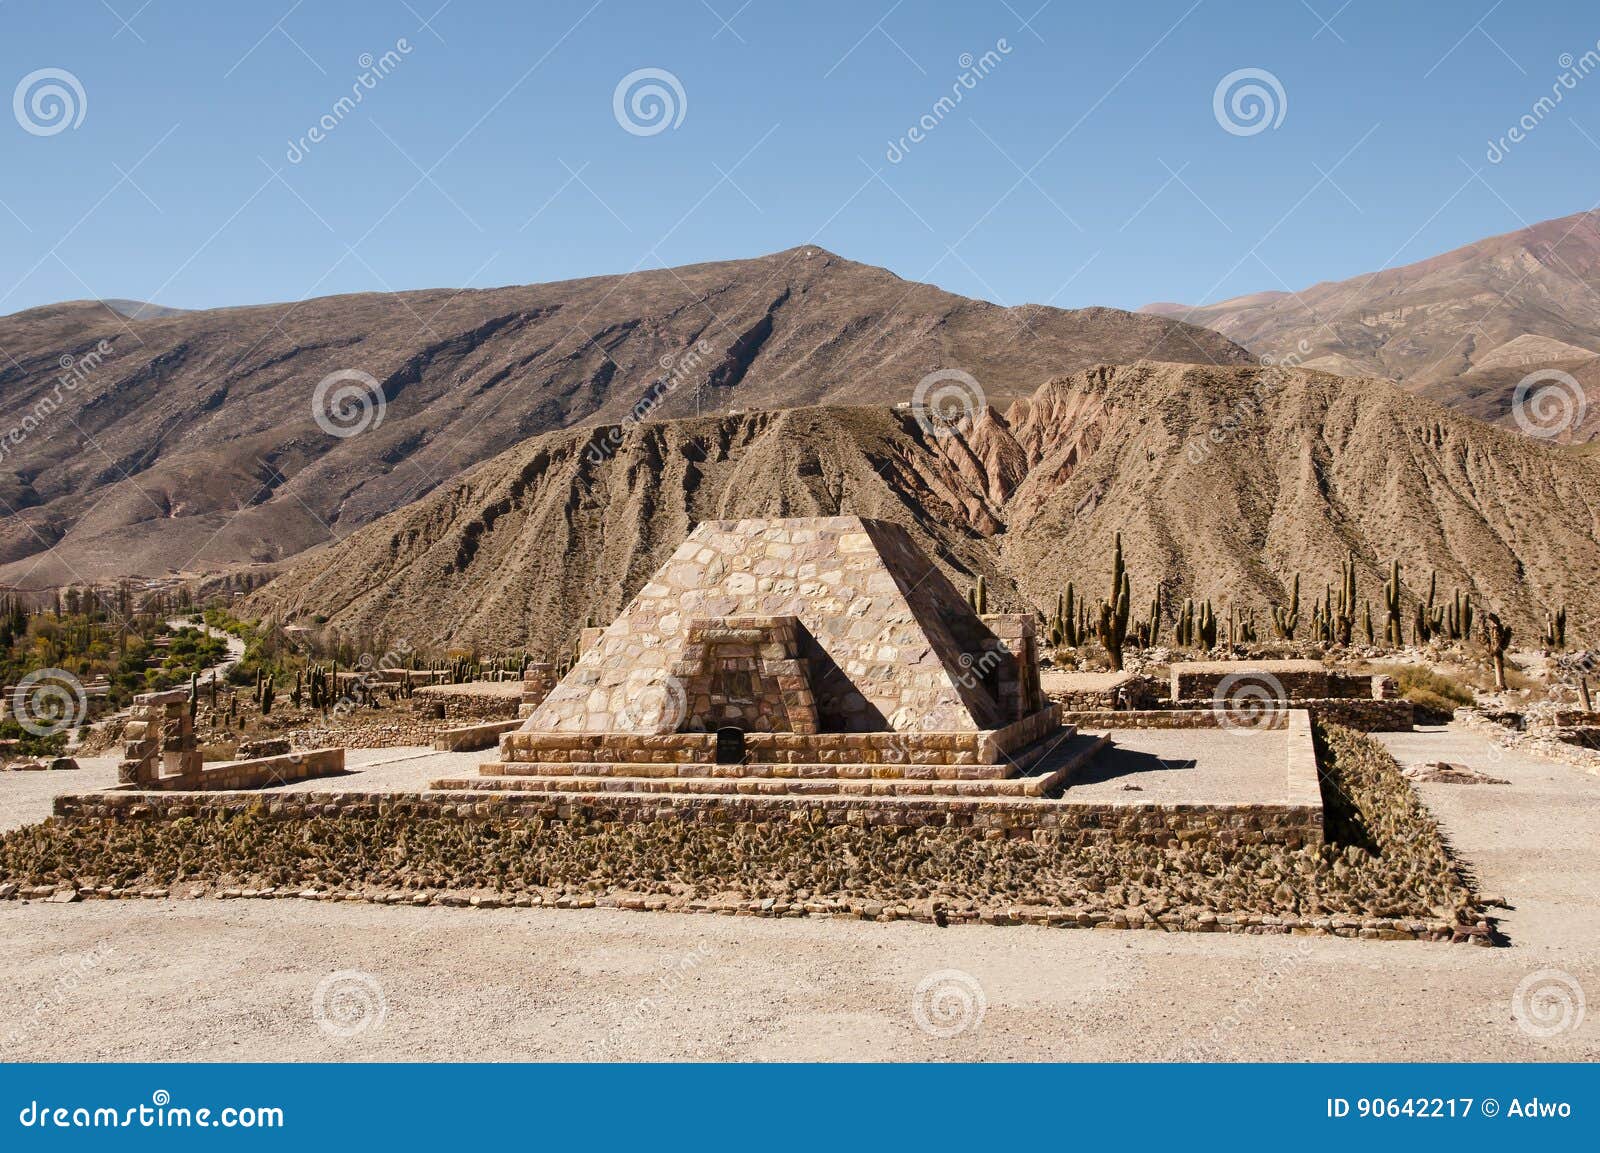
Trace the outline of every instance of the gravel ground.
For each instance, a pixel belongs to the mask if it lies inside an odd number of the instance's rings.
[[[1297,938],[790,920],[592,911],[407,908],[297,901],[0,902],[0,963],[10,977],[0,999],[0,1056],[10,1059],[908,1059],[1061,1059],[1600,1060],[1600,1027],[1593,1012],[1544,1037],[1537,1026],[1562,1022],[1541,997],[1524,997],[1526,1027],[1513,1010],[1525,981],[1548,993],[1600,992],[1600,781],[1572,767],[1517,756],[1455,729],[1385,738],[1401,761],[1460,760],[1513,782],[1507,786],[1423,784],[1421,792],[1485,887],[1518,906],[1503,914],[1511,948]]]
[[[1113,745],[1073,778],[1063,797],[1069,802],[1103,804],[1283,804],[1291,798],[1288,765],[1288,735],[1285,730],[1237,731],[1218,729],[1173,730],[1131,729],[1110,731]],[[1307,780],[1314,770],[1307,761]]]

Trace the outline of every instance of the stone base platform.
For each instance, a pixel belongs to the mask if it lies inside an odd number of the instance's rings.
[[[900,764],[648,765],[607,762],[494,763],[483,766],[481,777],[434,781],[433,789],[554,793],[664,793],[710,795],[820,796],[1039,797],[1057,789],[1090,762],[1110,743],[1108,735],[1070,732],[1063,737],[1041,743],[1026,759],[1032,771],[1020,773],[1010,766],[904,765]]]

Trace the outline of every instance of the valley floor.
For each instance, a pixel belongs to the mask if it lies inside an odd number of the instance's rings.
[[[91,901],[69,905],[0,901],[0,964],[10,977],[0,999],[0,1057],[11,1060],[521,1060],[525,1059],[820,1060],[1600,1060],[1600,1007],[1569,1000],[1565,1028],[1543,1037],[1519,1021],[1512,1004],[1522,985],[1533,1025],[1561,1023],[1560,1006],[1533,993],[1600,996],[1600,777],[1504,750],[1454,728],[1383,737],[1402,765],[1444,758],[1510,780],[1510,785],[1422,784],[1419,789],[1483,888],[1517,907],[1501,911],[1510,948],[1287,937],[765,919],[591,910],[413,908],[294,900]]]

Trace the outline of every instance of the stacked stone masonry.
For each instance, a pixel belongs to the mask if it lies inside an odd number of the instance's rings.
[[[395,815],[480,820],[517,819],[583,820],[593,826],[670,819],[697,822],[801,821],[903,828],[942,827],[971,829],[997,836],[1059,835],[1080,844],[1109,839],[1154,844],[1281,844],[1294,847],[1322,842],[1321,805],[1192,806],[1069,804],[1051,800],[997,798],[951,799],[662,795],[441,792],[418,793],[334,793],[146,794],[110,792],[57,797],[54,815],[66,820],[161,820],[253,811],[274,819],[295,820],[316,817]]]

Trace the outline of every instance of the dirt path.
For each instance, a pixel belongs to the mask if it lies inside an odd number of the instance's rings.
[[[199,680],[204,684],[214,679],[219,681],[226,676],[229,670],[243,658],[246,647],[244,642],[231,634],[215,629],[204,623],[197,624],[187,618],[173,618],[166,622],[169,628],[175,630],[181,628],[194,628],[208,636],[220,639],[225,643],[228,655],[226,659],[213,666],[200,670]]]
[[[51,1059],[505,1059],[622,1057],[668,1059],[1095,1059],[1600,1060],[1600,1007],[1543,1037],[1537,1026],[1560,1023],[1559,1003],[1524,994],[1526,1028],[1512,1008],[1519,988],[1600,996],[1600,902],[1595,892],[1600,845],[1600,781],[1568,766],[1490,752],[1482,739],[1448,730],[1385,738],[1401,760],[1462,760],[1513,782],[1502,786],[1421,786],[1461,855],[1518,907],[1505,915],[1511,948],[1292,938],[793,920],[591,911],[408,908],[302,901],[0,902],[0,963],[11,978],[0,998],[0,1057]]]

